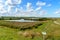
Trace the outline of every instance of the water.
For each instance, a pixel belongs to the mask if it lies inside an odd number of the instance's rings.
[[[19,20],[5,20],[8,21],[19,22],[34,22],[36,21],[28,20],[21,19]]]

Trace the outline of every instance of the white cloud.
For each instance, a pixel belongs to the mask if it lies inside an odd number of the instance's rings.
[[[32,4],[31,3],[27,3],[26,7],[29,9],[31,8]]]
[[[7,5],[12,4],[11,0],[6,0],[5,5]]]
[[[4,0],[0,0],[0,13],[5,13],[6,11],[4,7],[5,5],[4,4]]]
[[[5,4],[8,5],[14,5],[21,4],[21,0],[6,0]]]
[[[6,0],[5,5],[7,5],[8,9],[7,13],[8,12],[9,13],[13,13],[14,11],[12,10],[16,10],[15,6],[18,6],[16,5],[21,4],[21,0]]]
[[[33,11],[32,3],[27,3],[26,8],[26,10],[30,12],[31,11]]]
[[[47,14],[48,13],[44,10],[42,10],[40,11],[41,15]]]
[[[21,2],[21,0],[11,0],[13,4],[20,4]]]
[[[34,9],[34,8],[33,8],[34,6],[32,6],[32,3],[29,3],[29,2],[26,5],[25,7],[27,8],[24,10],[24,8],[22,7],[21,8],[16,8],[17,4],[21,4],[21,0],[6,0],[4,5],[4,3],[2,4],[0,3],[0,13],[6,13],[7,15],[9,15],[9,16],[41,16],[41,15],[44,15],[47,12],[43,10],[41,6],[43,6],[47,4],[45,2],[37,2],[37,4],[36,5],[39,6],[37,8]],[[5,6],[8,6],[5,8]],[[6,9],[7,8],[7,9]]]
[[[41,2],[39,1],[35,4],[38,6],[45,6],[47,4],[45,2]]]
[[[0,11],[2,9],[4,5],[3,6],[0,2]]]
[[[8,12],[10,13],[11,12],[15,12],[12,10],[15,10],[15,7],[13,6],[8,6]]]
[[[60,9],[58,9],[58,10],[53,13],[57,14],[60,14]]]
[[[4,9],[1,9],[0,12],[1,13],[5,13],[8,12]]]
[[[39,11],[41,10],[41,7],[39,7],[34,10]]]
[[[14,9],[17,4],[21,4],[21,0],[0,0],[0,13],[8,13],[13,12]]]
[[[47,7],[53,6],[52,5],[52,4],[48,4]]]
[[[16,13],[19,13],[14,16],[33,16],[38,17],[43,15],[47,12],[41,8],[43,7],[38,7],[34,9],[32,8],[35,7],[31,5],[33,4],[28,2],[25,7],[26,7],[25,11],[23,7],[19,8],[21,9],[16,9]]]

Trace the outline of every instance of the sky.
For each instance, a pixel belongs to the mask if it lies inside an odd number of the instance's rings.
[[[0,16],[12,16],[25,17],[60,17],[60,0],[0,0]]]

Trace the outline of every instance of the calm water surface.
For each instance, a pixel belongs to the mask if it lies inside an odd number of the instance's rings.
[[[18,20],[7,20],[5,21],[9,21],[20,22],[35,22],[37,21],[27,20],[22,19]]]

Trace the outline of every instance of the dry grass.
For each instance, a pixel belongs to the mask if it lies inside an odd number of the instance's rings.
[[[24,35],[22,36],[32,38],[41,36],[43,35],[39,32],[35,32],[30,30],[30,31],[18,32],[19,35]]]

